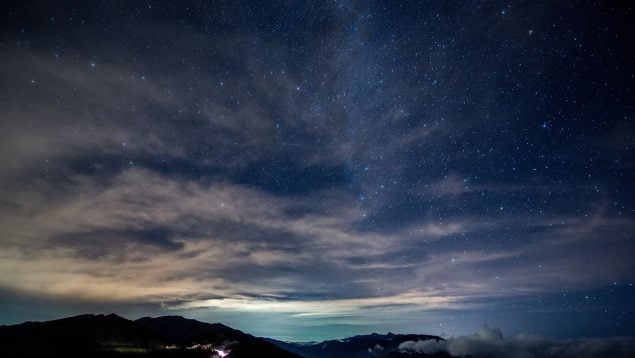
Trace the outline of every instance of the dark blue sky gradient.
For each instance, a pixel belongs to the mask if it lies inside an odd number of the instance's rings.
[[[320,339],[376,331],[464,334],[485,323],[508,332],[528,332],[568,337],[633,335],[635,227],[634,106],[633,8],[616,2],[430,1],[257,1],[127,2],[21,1],[2,4],[0,36],[0,325],[94,311],[115,311],[131,317],[172,313],[230,324],[251,333],[294,340]]]

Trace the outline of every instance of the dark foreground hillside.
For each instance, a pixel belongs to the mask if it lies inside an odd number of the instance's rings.
[[[297,357],[297,355],[287,351],[261,338],[256,337],[231,328],[219,323],[210,324],[191,319],[187,319],[179,316],[166,316],[155,318],[144,317],[134,322],[157,334],[162,340],[178,347],[193,347],[197,345],[206,346],[210,345],[226,352],[232,351],[230,357]]]
[[[299,356],[264,340],[230,328],[221,324],[210,324],[178,317],[142,318],[134,322],[110,313],[110,315],[84,315],[45,322],[28,322],[16,325],[0,327],[0,357],[183,357],[220,357],[230,352],[230,357],[297,357]]]
[[[114,314],[104,315],[89,314],[45,322],[29,322],[8,326],[0,326],[0,357],[94,357],[99,358],[122,357],[183,357],[200,358],[229,357],[233,358],[252,357],[270,357],[291,358],[300,357],[315,358],[400,357],[449,357],[444,353],[437,353],[433,355],[410,351],[406,352],[399,347],[402,342],[443,341],[441,337],[422,335],[399,335],[390,333],[386,335],[373,334],[308,344],[291,343],[252,336],[219,323],[210,324],[177,316],[167,316],[155,318],[145,317],[134,321],[123,318]]]

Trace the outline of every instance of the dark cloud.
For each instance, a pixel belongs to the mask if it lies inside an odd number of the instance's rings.
[[[173,240],[174,234],[171,229],[163,227],[153,227],[140,229],[98,229],[93,231],[69,233],[64,233],[50,239],[48,244],[54,247],[66,247],[74,249],[80,255],[92,259],[98,259],[105,256],[113,257],[125,257],[131,250],[148,250],[152,251],[154,249],[172,251],[178,251],[184,249],[184,243]]]

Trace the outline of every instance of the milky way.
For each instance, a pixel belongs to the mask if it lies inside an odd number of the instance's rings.
[[[0,46],[0,325],[88,312],[116,312],[129,316],[177,314],[209,321],[220,321],[255,334],[294,340],[331,338],[374,331],[460,335],[487,324],[512,332],[532,332],[569,338],[634,334],[635,268],[634,73],[632,7],[610,2],[521,2],[355,1],[47,2],[2,4]]]

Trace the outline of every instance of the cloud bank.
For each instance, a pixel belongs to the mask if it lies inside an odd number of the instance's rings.
[[[410,352],[415,353],[435,354],[440,352],[447,353],[453,357],[496,358],[523,358],[542,357],[565,358],[582,358],[586,357],[623,358],[635,356],[635,337],[620,337],[577,339],[555,339],[537,335],[522,334],[515,337],[504,337],[499,329],[489,327],[485,325],[477,332],[471,335],[452,337],[444,341],[427,340],[423,341],[404,341],[399,346],[399,350],[406,353]]]

